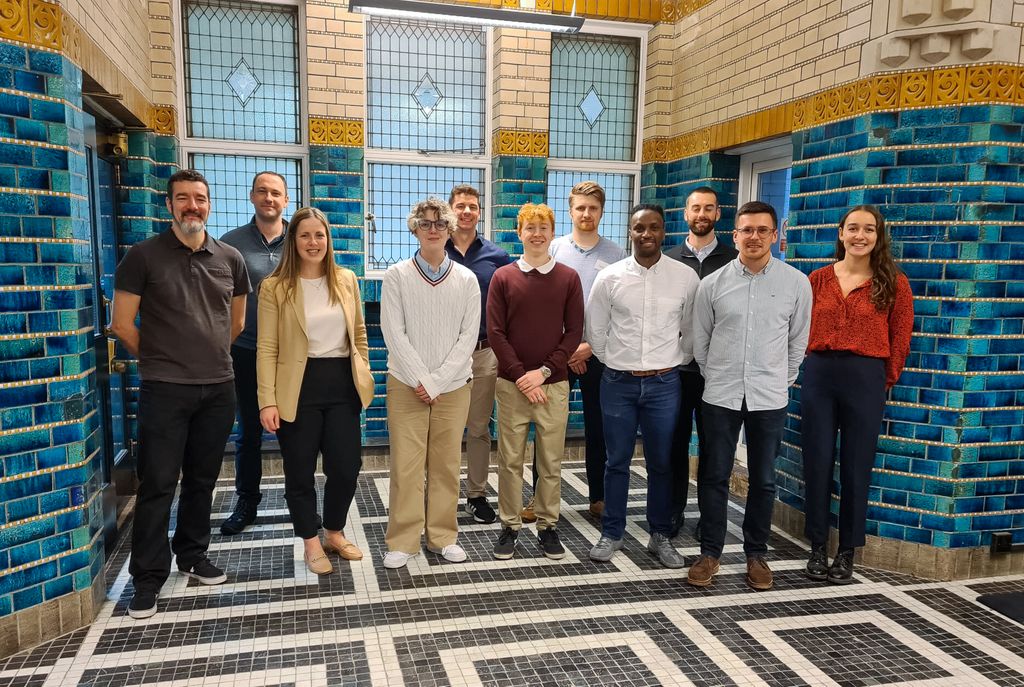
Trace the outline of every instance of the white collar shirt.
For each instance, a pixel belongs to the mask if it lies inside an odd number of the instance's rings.
[[[610,368],[622,371],[646,371],[666,369],[689,363],[692,359],[692,312],[700,280],[693,269],[676,260],[662,258],[649,268],[642,267],[632,255],[605,268],[596,277],[586,309],[586,340],[591,344],[594,354]]]
[[[553,270],[556,263],[555,259],[551,258],[545,263],[539,267],[535,267],[531,265],[522,258],[519,258],[516,262],[516,264],[522,272],[526,273],[535,270],[541,274],[548,274]]]

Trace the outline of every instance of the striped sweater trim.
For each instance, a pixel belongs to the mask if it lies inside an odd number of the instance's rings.
[[[427,283],[432,286],[437,286],[444,282],[451,273],[454,261],[448,260],[448,267],[439,279],[435,281],[431,279],[423,270],[415,256],[411,261],[420,277]]]

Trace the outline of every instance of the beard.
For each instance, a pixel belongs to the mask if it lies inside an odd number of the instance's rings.
[[[702,237],[714,232],[715,226],[714,222],[697,220],[693,220],[688,223],[690,233],[695,236]]]
[[[183,218],[178,221],[178,225],[182,232],[189,235],[201,233],[205,228],[205,223],[200,219],[193,217]]]

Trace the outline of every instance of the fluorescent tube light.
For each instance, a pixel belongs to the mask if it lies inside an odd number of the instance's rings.
[[[494,8],[470,5],[429,2],[421,0],[350,0],[351,11],[370,15],[451,23],[463,23],[476,25],[571,33],[579,32],[585,22],[582,17],[549,14],[502,8]]]

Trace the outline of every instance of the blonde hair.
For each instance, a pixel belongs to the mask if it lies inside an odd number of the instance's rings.
[[[526,223],[534,220],[547,221],[554,231],[555,223],[554,210],[545,204],[539,204],[527,203],[522,206],[517,215],[517,229],[521,230]]]
[[[288,224],[281,261],[271,275],[284,284],[286,298],[293,300],[295,291],[299,282],[302,259],[299,255],[297,244],[297,227],[302,221],[313,218],[322,224],[327,234],[327,245],[321,268],[321,273],[328,288],[329,300],[331,304],[340,305],[342,301],[342,288],[335,269],[330,224],[322,211],[313,207],[304,207],[295,212]]]
[[[591,196],[597,200],[603,210],[606,198],[604,189],[595,181],[587,180],[578,183],[574,185],[570,192],[569,199],[570,205],[572,196],[576,195]]]
[[[430,197],[427,199],[416,203],[411,209],[407,217],[407,225],[411,233],[415,235],[417,227],[417,221],[425,217],[426,213],[432,210],[437,213],[438,220],[444,219],[448,221],[448,229],[447,231],[450,235],[457,225],[457,218],[450,206],[437,197]]]

